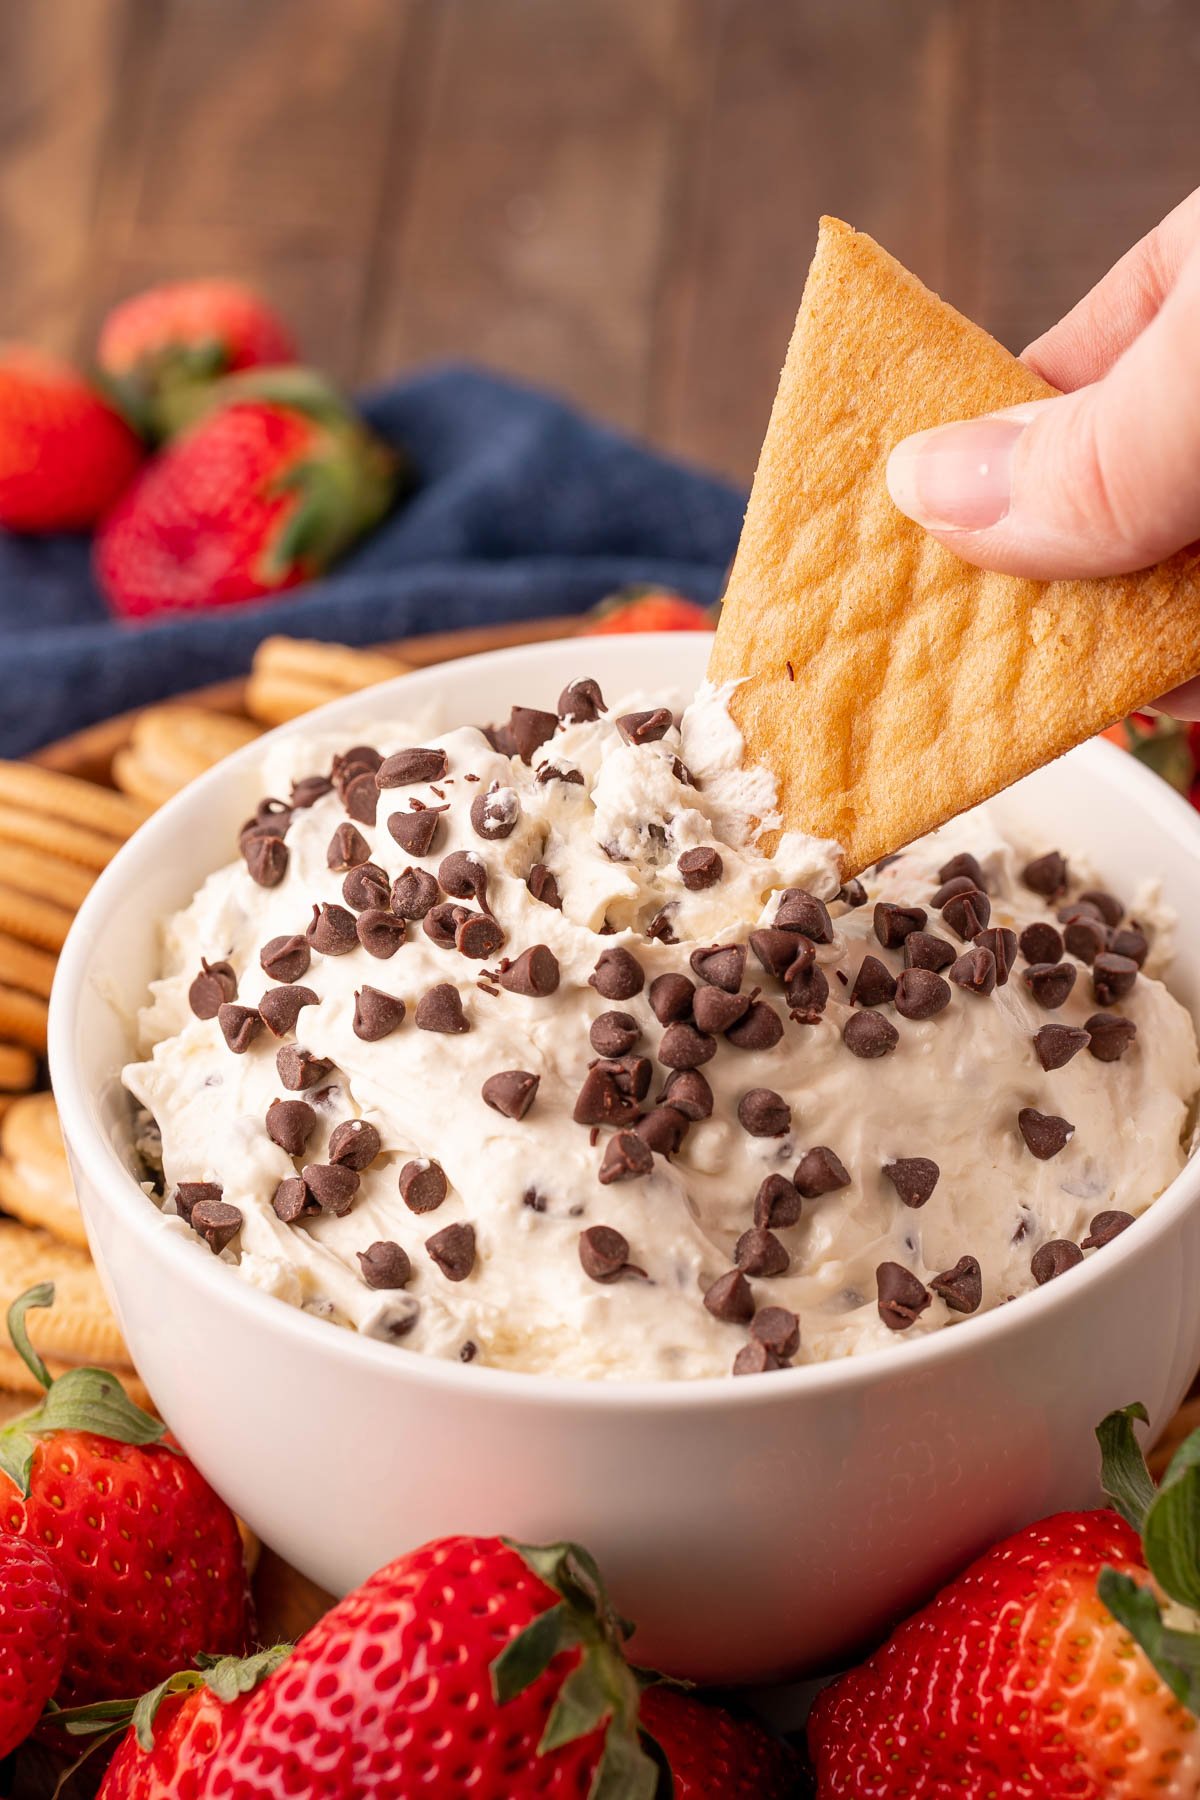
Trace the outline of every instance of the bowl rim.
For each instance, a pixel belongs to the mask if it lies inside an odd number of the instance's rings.
[[[48,1060],[66,1146],[133,1233],[147,1255],[163,1259],[166,1275],[243,1314],[245,1323],[343,1363],[349,1373],[376,1371],[383,1377],[554,1410],[588,1408],[665,1412],[751,1407],[869,1387],[884,1377],[916,1377],[945,1360],[979,1352],[1064,1308],[1101,1304],[1100,1291],[1119,1279],[1125,1266],[1146,1256],[1200,1198],[1200,1157],[1196,1154],[1117,1242],[1070,1272],[1070,1282],[1050,1282],[980,1316],[909,1341],[774,1372],[770,1381],[738,1381],[728,1374],[690,1378],[592,1379],[471,1365],[388,1346],[349,1329],[341,1330],[245,1280],[174,1229],[146,1195],[97,1120],[95,1097],[87,1092],[73,1048],[74,999],[88,981],[102,938],[101,922],[130,886],[142,859],[171,838],[177,820],[287,737],[337,726],[413,687],[433,688],[450,670],[517,660],[536,674],[540,665],[557,663],[577,639],[566,638],[487,651],[450,663],[422,667],[336,700],[273,729],[224,759],[154,812],[101,871],[72,924],[58,962],[49,1006]],[[1200,866],[1200,813],[1155,773],[1112,743],[1095,737],[1067,754],[1094,763],[1097,780],[1121,791],[1165,835],[1182,841]],[[655,640],[679,645],[677,632],[591,639],[588,646],[604,659]]]

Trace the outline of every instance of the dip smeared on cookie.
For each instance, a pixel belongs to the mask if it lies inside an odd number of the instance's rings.
[[[276,745],[264,771],[267,797],[241,832],[240,852],[167,927],[163,976],[140,1020],[145,1057],[124,1079],[161,1131],[163,1209],[258,1287],[411,1352],[584,1377],[685,1377],[764,1372],[896,1343],[998,1305],[1101,1254],[1182,1168],[1200,1069],[1191,1021],[1157,978],[1166,946],[1053,850],[1008,842],[989,813],[972,813],[839,889],[835,846],[785,835],[770,858],[745,837],[747,819],[769,820],[768,796],[744,780],[736,732],[711,691],[681,724],[661,696],[635,696],[610,710],[593,680],[570,683],[553,713],[518,706],[505,726],[420,736],[383,721],[370,744],[332,746],[296,735]]]

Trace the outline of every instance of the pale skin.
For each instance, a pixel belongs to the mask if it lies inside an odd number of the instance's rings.
[[[1145,568],[1200,539],[1200,193],[1198,188],[1128,252],[1066,316],[1024,350],[1021,360],[1064,393],[1058,397],[918,434],[898,444],[889,461],[888,482],[895,503],[962,558],[988,569],[1044,580],[1114,575]],[[1158,705],[1182,719],[1200,719],[1200,676],[1162,698]]]

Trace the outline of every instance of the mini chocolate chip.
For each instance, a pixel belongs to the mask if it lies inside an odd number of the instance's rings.
[[[298,1156],[303,1154],[316,1122],[316,1112],[306,1101],[277,1099],[270,1104],[265,1115],[266,1130],[272,1141],[289,1155]]]
[[[895,1262],[885,1261],[878,1266],[876,1273],[879,1315],[884,1325],[895,1331],[908,1329],[931,1303],[931,1295],[914,1274]]]
[[[1076,978],[1076,966],[1070,962],[1032,964],[1025,970],[1023,978],[1035,1001],[1046,1010],[1056,1010],[1062,1006],[1072,991]]]
[[[853,878],[839,890],[837,898],[845,904],[849,909],[856,909],[868,903],[868,892],[859,878]]]
[[[293,934],[271,938],[260,950],[260,966],[272,980],[287,983],[298,981],[308,970],[311,962],[311,950],[306,937]]]
[[[765,927],[750,933],[749,947],[765,971],[774,976],[781,978],[797,959],[799,953],[797,947],[801,942],[808,943],[809,964],[816,952],[810,942],[801,938],[797,934],[774,927]]]
[[[1053,898],[1064,891],[1068,883],[1068,868],[1065,860],[1058,851],[1052,851],[1028,863],[1022,872],[1022,879],[1029,888],[1048,899]]]
[[[682,974],[666,973],[655,978],[651,984],[648,996],[650,1007],[658,1021],[665,1026],[691,1017],[694,996],[696,991],[694,984]]]
[[[293,810],[309,809],[316,801],[332,791],[333,783],[329,777],[320,775],[311,775],[300,779],[292,784],[290,795],[290,805]]]
[[[368,1288],[376,1290],[391,1290],[403,1288],[411,1278],[411,1263],[407,1252],[398,1244],[390,1240],[380,1240],[371,1244],[367,1251],[357,1253],[364,1281]]]
[[[899,1034],[889,1020],[872,1011],[859,1011],[851,1014],[842,1027],[843,1042],[852,1053],[863,1059],[878,1058],[894,1050],[899,1040]]]
[[[714,1099],[712,1090],[706,1078],[695,1068],[681,1068],[672,1073],[666,1082],[662,1097],[664,1101],[681,1111],[692,1122],[698,1122],[709,1117],[713,1113]]]
[[[592,1065],[585,1077],[576,1099],[573,1111],[574,1123],[591,1126],[632,1124],[638,1115],[638,1100],[628,1075],[621,1065],[609,1061]]]
[[[793,1180],[796,1192],[804,1198],[813,1199],[848,1186],[851,1178],[840,1159],[828,1146],[819,1145],[811,1148],[804,1154],[796,1168]]]
[[[328,1163],[305,1164],[302,1174],[306,1187],[323,1212],[339,1217],[348,1215],[360,1185],[360,1177],[356,1168]]]
[[[539,1075],[520,1070],[509,1070],[495,1073],[484,1080],[481,1091],[484,1101],[493,1110],[513,1120],[522,1120],[532,1106],[540,1081]]]
[[[1030,1267],[1036,1283],[1041,1286],[1084,1261],[1082,1251],[1073,1241],[1058,1238],[1043,1245],[1032,1256]]]
[[[478,1345],[472,1340],[466,1339],[459,1352],[459,1360],[463,1363],[471,1363],[478,1354]]]
[[[470,821],[477,835],[489,842],[506,838],[512,834],[519,820],[520,804],[514,789],[495,783],[486,790],[476,795],[470,807]]]
[[[205,1201],[219,1202],[223,1196],[223,1188],[220,1184],[211,1182],[179,1182],[175,1190],[174,1199],[178,1215],[190,1224],[193,1208],[198,1202]]]
[[[867,1007],[889,1004],[895,998],[897,987],[896,976],[875,956],[866,954],[855,977],[849,996],[851,1004]]]
[[[640,1119],[634,1128],[637,1134],[654,1152],[670,1157],[679,1149],[692,1122],[677,1108],[664,1104],[655,1107]]]
[[[1006,985],[1015,962],[1017,951],[1017,938],[1015,932],[1007,927],[990,927],[979,932],[974,939],[975,946],[990,952],[995,960],[996,986]]]
[[[353,1029],[355,1036],[365,1042],[379,1041],[400,1025],[405,1017],[406,1007],[402,999],[366,985],[355,994]]]
[[[969,875],[959,875],[942,883],[931,897],[931,905],[940,911],[953,898],[967,894],[972,894],[981,891]]]
[[[625,948],[617,947],[602,951],[588,982],[603,998],[617,1001],[630,999],[642,990],[645,980],[644,971],[634,956]]]
[[[190,1009],[197,1018],[208,1020],[216,1017],[221,1005],[235,1001],[237,993],[237,981],[233,967],[227,960],[210,963],[201,958],[201,971],[190,984],[188,997]]]
[[[272,1198],[272,1209],[281,1222],[291,1224],[303,1217],[315,1215],[320,1210],[303,1180],[297,1176],[292,1176],[279,1181]]]
[[[829,999],[829,985],[823,969],[814,963],[807,966],[801,957],[787,972],[784,979],[790,1015],[793,1019],[806,1024],[816,1023],[823,1013]]]
[[[1032,1154],[1040,1160],[1048,1160],[1060,1152],[1074,1135],[1075,1127],[1065,1119],[1054,1115],[1045,1115],[1031,1107],[1024,1107],[1018,1114],[1018,1127],[1026,1145]]]
[[[1081,893],[1080,900],[1095,907],[1109,927],[1119,926],[1125,910],[1120,900],[1106,890],[1088,889]]]
[[[511,710],[508,729],[517,755],[528,765],[532,763],[533,754],[557,731],[559,721],[556,713],[514,705]]]
[[[350,870],[342,882],[342,896],[347,906],[356,912],[361,912],[371,908],[386,909],[390,903],[390,893],[387,873],[379,866],[368,861]]]
[[[441,825],[441,816],[439,810],[432,808],[423,809],[392,813],[387,820],[387,828],[393,839],[406,854],[419,857],[430,854]]]
[[[423,917],[423,931],[440,949],[455,949],[456,934],[459,924],[471,915],[468,909],[459,902],[445,901],[431,907]]]
[[[646,938],[667,944],[673,944],[678,942],[671,920],[676,910],[675,902],[669,902],[655,914],[645,929]]]
[[[486,724],[479,728],[493,749],[503,755],[511,757],[517,753],[509,725],[505,724]]]
[[[977,888],[957,893],[948,899],[942,909],[942,918],[965,943],[975,939],[988,924],[991,903],[987,895]]]
[[[1138,965],[1133,959],[1108,952],[1096,956],[1092,970],[1092,981],[1094,997],[1101,1006],[1109,1006],[1126,996],[1131,991],[1138,977]]]
[[[327,864],[330,869],[337,872],[344,872],[369,861],[370,847],[366,840],[353,824],[341,823],[336,829],[327,849]]]
[[[745,946],[740,944],[727,945],[714,945],[695,949],[689,958],[691,968],[700,979],[731,994],[737,993],[743,979],[746,956]]]
[[[580,1233],[578,1249],[582,1268],[589,1278],[600,1283],[610,1283],[619,1278],[629,1264],[629,1243],[620,1232],[610,1227],[601,1225],[587,1228]]]
[[[340,1123],[331,1134],[327,1151],[327,1159],[330,1163],[359,1171],[365,1170],[381,1151],[380,1134],[374,1125],[362,1119],[353,1119]]]
[[[530,870],[526,883],[528,889],[534,899],[561,911],[562,902],[556,879],[544,863],[536,863]]]
[[[1109,929],[1102,919],[1089,916],[1077,916],[1065,924],[1063,935],[1066,950],[1085,964],[1092,964],[1098,955],[1107,948],[1109,937]]]
[[[957,958],[949,972],[949,980],[964,990],[982,996],[987,996],[993,993],[997,984],[997,970],[994,956],[990,950],[981,946],[974,946]]]
[[[601,713],[607,710],[599,684],[591,677],[582,677],[569,682],[560,694],[557,704],[558,719],[564,723],[590,723],[598,719]]]
[[[922,931],[913,931],[906,936],[903,947],[904,969],[925,969],[937,972],[947,967],[955,961],[956,953],[952,944],[942,937]]]
[[[678,1021],[667,1027],[660,1042],[658,1054],[660,1061],[667,1067],[678,1070],[695,1069],[708,1062],[716,1054],[717,1040],[710,1035],[699,1032],[694,1026],[684,1021]]]
[[[270,889],[279,886],[286,875],[289,859],[289,852],[281,836],[255,832],[242,840],[242,852],[249,875],[257,885]]]
[[[904,906],[888,902],[878,902],[874,908],[873,922],[876,938],[886,948],[899,947],[912,932],[923,930],[927,920],[927,910],[918,906]]]
[[[610,1011],[601,1015],[592,1022],[589,1032],[589,1039],[592,1046],[600,1055],[607,1058],[620,1057],[633,1048],[641,1036],[641,1028],[631,1014],[618,1011]]]
[[[480,914],[469,913],[457,923],[454,939],[455,947],[459,953],[470,960],[485,961],[495,955],[505,942],[504,930],[493,917]]]
[[[215,1255],[220,1254],[229,1244],[243,1226],[243,1214],[237,1207],[220,1200],[206,1198],[197,1201],[192,1208],[190,1222],[192,1229],[203,1238]]]
[[[277,798],[265,797],[259,801],[253,817],[242,826],[239,833],[239,841],[255,833],[284,836],[289,828],[291,820],[291,810],[287,804]]]
[[[751,1052],[769,1050],[782,1039],[784,1029],[782,1021],[772,1006],[760,999],[752,1003],[742,1019],[726,1030],[725,1041],[739,1049]]]
[[[800,1325],[797,1314],[779,1306],[766,1306],[757,1311],[749,1327],[749,1334],[752,1341],[762,1346],[782,1363],[788,1361],[797,1354],[800,1344]]]
[[[260,1032],[263,1022],[258,1011],[233,1002],[225,1002],[218,1008],[217,1021],[227,1046],[235,1054],[245,1054]]]
[[[297,985],[286,985],[267,990],[259,1001],[258,1012],[270,1031],[277,1037],[282,1037],[294,1030],[301,1010],[307,1006],[319,1004],[318,996],[311,988]]]
[[[802,888],[789,888],[783,892],[772,923],[775,928],[799,934],[816,944],[827,944],[833,942],[833,927],[826,905],[819,899]]]
[[[597,1177],[603,1185],[640,1178],[650,1174],[653,1168],[653,1154],[649,1145],[632,1131],[621,1130],[615,1133],[606,1145]]]
[[[666,707],[622,715],[616,720],[617,728],[626,742],[639,746],[662,739],[673,724],[672,712]]]
[[[961,1314],[969,1314],[978,1310],[982,1300],[982,1274],[977,1258],[965,1254],[953,1267],[933,1277],[930,1283],[931,1289],[940,1296],[951,1310]]]
[[[1057,964],[1063,958],[1064,948],[1061,935],[1055,927],[1046,921],[1035,921],[1024,928],[1020,934],[1019,943],[1021,954],[1031,964]]]
[[[1033,1040],[1037,1058],[1043,1069],[1049,1072],[1062,1067],[1090,1043],[1088,1030],[1059,1023],[1050,1023],[1041,1027],[1035,1032]]]
[[[1112,953],[1133,960],[1141,969],[1150,950],[1147,936],[1138,926],[1117,927],[1111,931],[1107,948]]]
[[[1096,1249],[1107,1245],[1135,1222],[1133,1216],[1127,1212],[1120,1210],[1101,1211],[1090,1220],[1089,1233],[1081,1241],[1081,1249]]]
[[[405,1162],[399,1173],[399,1191],[406,1206],[414,1213],[421,1214],[436,1210],[445,1200],[448,1190],[447,1178],[440,1164],[433,1160],[421,1158]]]
[[[790,1128],[791,1110],[787,1101],[774,1090],[760,1087],[749,1090],[740,1098],[737,1108],[738,1121],[749,1135],[757,1137],[774,1137],[783,1135]]]
[[[407,930],[407,922],[392,911],[381,907],[370,907],[359,914],[356,923],[356,936],[363,949],[372,956],[382,961],[393,956],[405,941]]]
[[[882,1166],[882,1174],[891,1184],[904,1206],[914,1209],[924,1206],[932,1195],[940,1175],[939,1165],[930,1158],[918,1156],[897,1159]]]
[[[909,968],[902,971],[896,982],[895,995],[896,1010],[904,1018],[917,1021],[932,1018],[941,1012],[951,1001],[951,989],[942,976],[931,970],[920,968]],[[978,956],[988,956],[986,950],[972,953]],[[962,958],[953,967],[958,970]],[[956,979],[952,968],[951,979]]]
[[[700,891],[711,887],[720,879],[723,872],[723,860],[715,848],[706,846],[687,850],[678,858],[677,866],[684,885],[689,891]]]
[[[481,905],[485,904],[488,882],[487,868],[477,853],[459,850],[451,853],[442,859],[437,872],[438,885],[449,895],[458,899],[474,899]]]
[[[974,888],[986,892],[986,883],[982,867],[976,857],[970,853],[959,853],[947,861],[938,871],[938,882],[943,885],[957,878],[968,877]]]
[[[693,1017],[696,1027],[703,1033],[718,1035],[729,1029],[747,1014],[752,1004],[750,996],[728,993],[718,987],[702,986],[696,992],[693,1005]]]
[[[558,989],[560,978],[560,969],[557,957],[546,945],[534,945],[523,952],[499,972],[498,983],[505,990],[526,996],[542,998],[547,997]],[[623,1016],[610,1014],[605,1017]]]
[[[371,745],[356,745],[333,757],[330,779],[343,801],[349,784],[363,773],[375,774],[383,760],[381,753]]]
[[[706,1291],[703,1298],[706,1309],[721,1321],[732,1323],[747,1323],[753,1318],[755,1310],[753,1294],[745,1275],[737,1268],[719,1277]]]
[[[738,1350],[732,1365],[732,1374],[737,1377],[777,1371],[787,1367],[786,1363],[764,1344],[752,1337]]]
[[[356,923],[354,915],[345,908],[335,904],[326,903],[313,906],[313,916],[305,934],[312,948],[325,956],[339,956],[351,952],[357,946]]]
[[[1090,1039],[1088,1047],[1091,1055],[1102,1063],[1118,1062],[1137,1035],[1137,1026],[1132,1020],[1109,1013],[1096,1013],[1084,1023]]]
[[[583,773],[573,766],[563,763],[546,761],[539,768],[536,775],[536,780],[539,785],[546,785],[553,782],[582,787],[586,784]]]
[[[361,823],[373,826],[376,822],[379,796],[376,776],[368,771],[355,776],[345,787],[343,803],[351,818]]]
[[[448,1280],[458,1282],[467,1278],[473,1270],[476,1256],[475,1229],[470,1223],[453,1223],[426,1239],[425,1247],[434,1263]]]
[[[414,1020],[419,1029],[456,1034],[468,1031],[471,1024],[465,1015],[460,994],[451,983],[439,983],[430,988],[417,1003]]]
[[[292,1092],[302,1091],[312,1087],[330,1072],[333,1064],[326,1059],[314,1056],[308,1051],[292,1043],[280,1047],[276,1055],[276,1069],[282,1084]]]
[[[413,921],[424,919],[437,902],[440,890],[434,877],[430,872],[409,867],[405,869],[393,882],[390,899],[390,907],[397,917]]]
[[[783,1174],[773,1173],[764,1178],[755,1197],[753,1218],[755,1225],[764,1228],[787,1228],[799,1222],[801,1215],[801,1198],[795,1186]]]
[[[1089,919],[1098,924],[1104,924],[1103,914],[1092,903],[1081,899],[1066,902],[1058,909],[1056,916],[1060,924],[1066,925],[1084,919]]]
[[[768,1228],[754,1227],[741,1234],[735,1247],[734,1260],[740,1270],[748,1276],[774,1277],[785,1274],[790,1264],[790,1257],[785,1247]]]
[[[382,790],[438,780],[448,772],[449,765],[446,753],[438,748],[412,747],[400,751],[386,758],[375,772],[377,787]]]

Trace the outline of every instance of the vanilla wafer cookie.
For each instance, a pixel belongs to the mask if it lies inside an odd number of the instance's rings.
[[[49,997],[56,965],[56,957],[47,951],[34,947],[0,930],[0,982],[45,999]],[[0,1088],[5,1084],[0,1079]]]
[[[387,652],[362,650],[339,644],[276,637],[264,640],[255,655],[245,697],[247,711],[264,725],[280,724],[341,696],[358,691],[406,672],[410,665]]]
[[[129,797],[87,781],[29,763],[0,761],[0,804],[17,806],[87,827],[123,841],[143,823],[153,809]]]
[[[31,1340],[43,1355],[66,1365],[94,1364],[127,1369],[131,1367],[128,1353],[92,1262],[85,1250],[56,1240],[48,1232],[32,1229],[16,1221],[0,1220],[0,1317],[27,1288],[47,1280],[55,1284],[54,1306],[30,1312],[27,1319]],[[0,1383],[11,1385],[12,1372],[6,1360],[0,1360]]]
[[[0,1126],[0,1208],[27,1225],[43,1228],[61,1240],[86,1248],[86,1234],[73,1189],[55,1103],[48,1091],[23,1096],[8,1111]]]
[[[47,1041],[48,1006],[45,999],[0,981],[0,1042],[15,1042],[39,1053],[45,1052]]]
[[[136,721],[129,744],[114,756],[113,777],[120,788],[148,805],[159,805],[225,757],[260,735],[260,727],[241,718],[183,705],[166,705],[147,710]]]
[[[28,850],[42,851],[97,872],[105,868],[120,847],[121,840],[85,825],[46,815],[26,807],[8,804],[0,797],[0,844],[11,843]]]
[[[48,900],[38,899],[0,882],[0,932],[24,943],[57,952],[62,948],[74,917],[73,912]]]
[[[0,1042],[0,1090],[14,1094],[22,1093],[33,1087],[37,1077],[37,1060],[30,1050],[20,1045]]]
[[[88,871],[71,862],[47,852],[0,839],[0,885],[75,911],[82,904],[93,884],[93,877]]]

